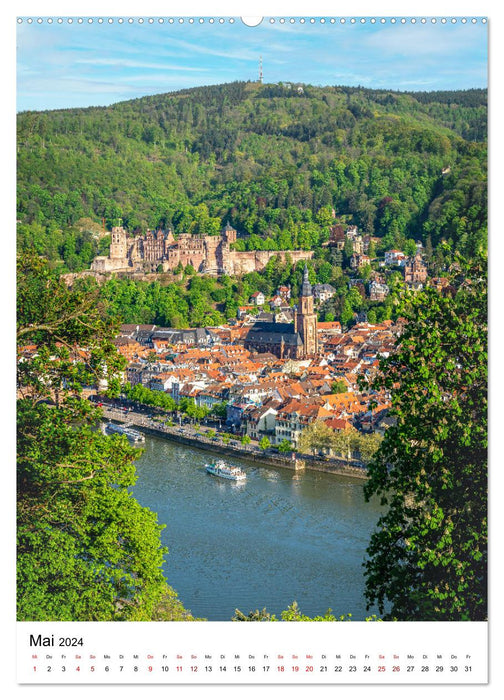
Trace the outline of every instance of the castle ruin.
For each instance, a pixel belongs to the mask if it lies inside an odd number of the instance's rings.
[[[100,256],[95,258],[91,266],[92,272],[138,272],[149,273],[156,272],[161,265],[163,272],[173,271],[180,264],[184,267],[191,265],[199,274],[218,274],[239,275],[263,269],[272,256],[279,256],[284,262],[286,254],[290,255],[293,263],[313,257],[313,251],[236,251],[231,249],[231,244],[236,241],[237,233],[228,223],[218,236],[182,233],[175,238],[171,230],[147,231],[145,235],[130,237],[122,226],[112,227],[109,256]]]

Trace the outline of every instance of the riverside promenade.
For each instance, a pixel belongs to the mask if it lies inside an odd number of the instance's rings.
[[[178,426],[170,426],[152,417],[133,411],[124,412],[120,409],[102,406],[103,414],[105,419],[117,422],[141,429],[143,432],[221,455],[236,456],[242,459],[263,465],[279,467],[295,470],[301,470],[306,469],[361,479],[367,479],[366,469],[351,462],[335,458],[320,459],[312,455],[302,454],[296,452],[281,454],[270,449],[263,450],[253,443],[246,445],[241,444],[238,440],[231,440],[226,444],[217,436],[210,438],[190,425]]]

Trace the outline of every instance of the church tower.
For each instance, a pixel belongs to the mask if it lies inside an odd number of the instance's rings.
[[[308,278],[308,269],[305,264],[303,280],[297,310],[295,316],[295,331],[299,333],[303,343],[303,356],[307,356],[316,354],[318,350],[317,329],[317,316],[314,310],[314,300],[311,285]]]

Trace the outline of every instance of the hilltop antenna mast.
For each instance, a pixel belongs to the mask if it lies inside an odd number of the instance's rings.
[[[259,83],[261,84],[263,83],[263,79],[262,60],[262,56],[260,56],[259,63]]]

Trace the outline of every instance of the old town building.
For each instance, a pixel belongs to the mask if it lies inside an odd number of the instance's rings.
[[[407,285],[414,288],[421,288],[425,283],[428,276],[427,265],[422,259],[421,253],[417,253],[414,257],[408,259],[404,267],[404,278]]]
[[[328,284],[315,284],[312,288],[314,298],[317,302],[321,304],[330,299],[336,294],[336,289],[332,285]]]
[[[371,301],[383,301],[388,296],[389,292],[389,287],[385,283],[374,280],[372,280],[369,285],[369,296]]]

